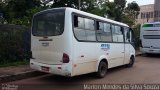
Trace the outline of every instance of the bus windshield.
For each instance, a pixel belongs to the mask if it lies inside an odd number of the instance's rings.
[[[53,12],[43,12],[35,16],[34,17],[33,21],[32,34],[35,36],[54,36],[61,35],[63,33],[64,29],[64,12],[60,11],[62,12],[58,11],[60,12],[55,12],[51,11]]]

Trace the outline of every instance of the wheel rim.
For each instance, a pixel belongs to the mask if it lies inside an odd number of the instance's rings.
[[[105,66],[101,66],[100,71],[101,71],[101,75],[104,76],[106,73],[106,67]]]
[[[132,58],[131,57],[130,64],[132,65],[134,63],[134,59]]]

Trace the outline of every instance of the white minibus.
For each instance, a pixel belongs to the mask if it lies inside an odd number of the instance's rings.
[[[130,67],[134,64],[135,56],[134,40],[134,36],[133,32],[128,25],[118,22],[102,17],[85,12],[75,9],[66,7],[64,8],[58,8],[50,9],[39,12],[34,15],[33,19],[31,39],[31,46],[32,56],[30,60],[30,67],[33,69],[44,72],[70,77],[95,72],[98,77],[103,77],[106,75],[107,69],[123,65],[126,65]]]

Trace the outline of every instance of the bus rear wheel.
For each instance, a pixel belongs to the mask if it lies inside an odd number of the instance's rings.
[[[102,78],[104,78],[107,72],[108,67],[106,63],[103,61],[101,61],[98,68],[98,72],[96,73],[97,75],[97,77]]]

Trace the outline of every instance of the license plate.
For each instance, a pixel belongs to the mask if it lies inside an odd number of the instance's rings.
[[[41,66],[41,70],[47,72],[49,72],[49,67]]]
[[[49,43],[48,42],[44,42],[43,41],[42,46],[47,47],[49,46]]]

